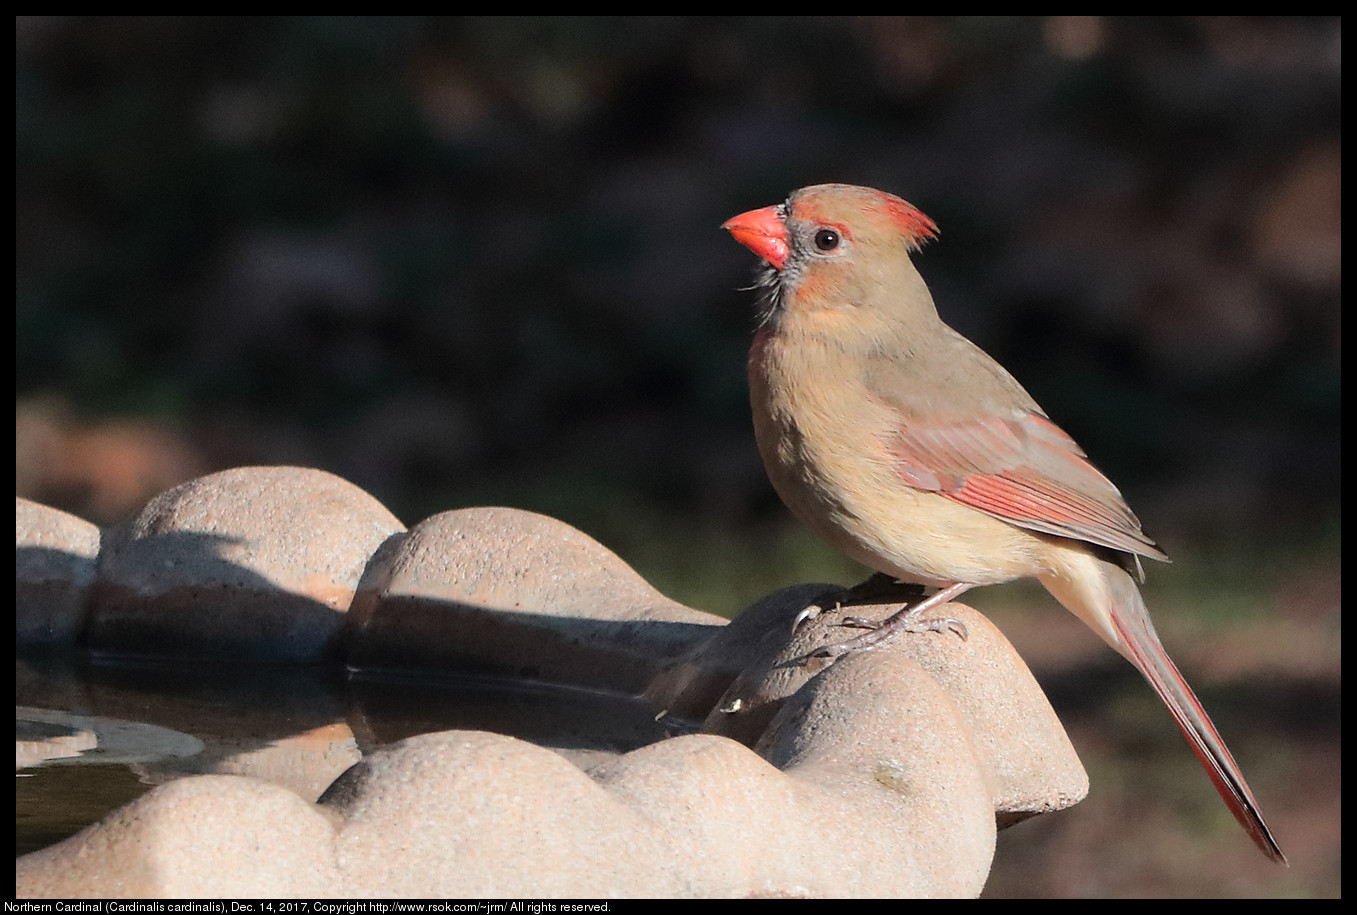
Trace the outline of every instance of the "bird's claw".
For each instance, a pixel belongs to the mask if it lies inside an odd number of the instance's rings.
[[[791,628],[794,633],[800,629],[803,624],[817,617],[825,610],[816,604],[811,604],[800,611],[795,617]]]
[[[954,633],[963,641],[968,640],[968,631],[966,626],[961,621],[950,618],[931,620],[930,623],[942,623],[942,628],[933,629],[939,632],[950,631]]]
[[[822,606],[820,602],[810,604],[797,613],[793,620],[792,627],[793,633],[799,631],[804,624],[816,618],[826,612],[836,612],[843,608],[843,599],[835,599],[831,602],[823,601],[829,606]]]

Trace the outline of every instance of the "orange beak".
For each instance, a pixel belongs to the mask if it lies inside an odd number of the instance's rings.
[[[730,231],[734,238],[777,269],[782,270],[790,252],[790,238],[778,207],[772,206],[739,214],[723,223],[721,227]]]

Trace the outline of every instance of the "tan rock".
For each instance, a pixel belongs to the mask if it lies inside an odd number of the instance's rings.
[[[16,498],[16,641],[20,647],[52,647],[73,645],[83,625],[88,591],[94,579],[101,534],[96,526],[73,515],[21,498]]]
[[[174,782],[152,791],[63,843],[16,859],[16,896],[23,898],[61,897],[74,898],[326,897],[343,895],[334,865],[333,842],[334,823],[329,816],[286,789],[253,779],[230,776],[200,776]]]
[[[110,531],[101,554],[86,637],[89,649],[132,655],[314,661],[336,654],[343,620],[368,559],[383,541],[404,528],[396,518],[368,494],[336,476],[319,470],[287,467],[247,467],[220,472],[185,483],[156,497],[133,520]]]
[[[723,618],[690,609],[663,596],[613,553],[577,529],[547,516],[509,508],[471,508],[434,515],[385,547],[374,560],[350,614],[348,663],[353,667],[427,668],[545,680],[638,693],[661,668],[727,623]]]

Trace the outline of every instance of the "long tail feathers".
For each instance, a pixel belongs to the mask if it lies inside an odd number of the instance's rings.
[[[1125,653],[1163,700],[1227,806],[1263,853],[1273,860],[1286,865],[1287,860],[1262,817],[1255,799],[1234,759],[1199,701],[1165,651],[1155,631],[1137,587],[1130,577],[1118,569],[1105,575],[1111,586],[1111,622],[1125,648]]]

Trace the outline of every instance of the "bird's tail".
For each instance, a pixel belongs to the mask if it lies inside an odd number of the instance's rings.
[[[1257,803],[1238,766],[1203,707],[1161,644],[1134,579],[1116,564],[1084,555],[1097,564],[1101,588],[1078,587],[1069,576],[1062,581],[1042,581],[1073,612],[1098,632],[1139,670],[1164,702],[1228,808],[1266,856],[1285,865],[1287,861],[1259,811]]]

